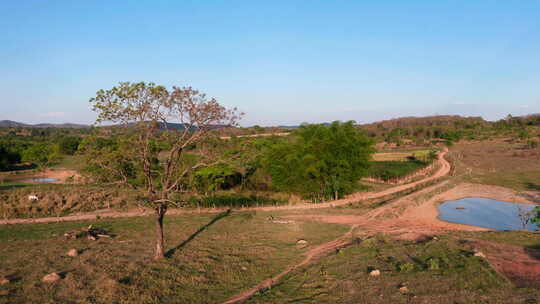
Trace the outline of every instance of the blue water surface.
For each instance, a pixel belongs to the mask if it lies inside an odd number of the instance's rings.
[[[438,218],[444,221],[477,226],[499,230],[518,230],[522,229],[522,225],[518,215],[518,206],[527,211],[534,209],[536,205],[522,204],[506,202],[482,198],[465,198],[460,200],[448,201],[438,206],[438,209],[440,214]],[[535,224],[529,223],[525,228],[529,230],[540,230]]]
[[[7,181],[11,182],[30,183],[51,183],[59,181],[60,180],[56,178],[42,177],[33,177],[31,178],[23,178],[8,180]]]

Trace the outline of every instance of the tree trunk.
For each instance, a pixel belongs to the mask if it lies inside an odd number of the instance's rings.
[[[164,243],[163,222],[164,216],[166,212],[166,206],[162,205],[160,205],[155,208],[156,212],[156,247],[154,259],[159,260],[164,258],[165,257],[164,250]]]

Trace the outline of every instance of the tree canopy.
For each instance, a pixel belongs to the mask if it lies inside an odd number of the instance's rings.
[[[170,203],[175,203],[170,195],[178,189],[190,172],[213,164],[212,153],[204,147],[215,128],[221,126],[236,126],[242,114],[237,113],[236,108],[229,109],[219,104],[217,100],[189,87],[174,87],[170,90],[163,86],[142,82],[136,83],[124,82],[108,90],[99,90],[90,101],[98,115],[97,123],[110,122],[123,125],[114,129],[122,134],[122,143],[88,142],[84,148],[89,150],[98,161],[93,162],[96,170],[110,172],[110,177],[120,177],[125,183],[129,183],[130,178],[136,177],[132,169],[137,168],[140,175],[142,188],[147,192],[145,200],[155,208],[157,221],[157,239],[155,259],[164,258],[163,218]]]
[[[319,201],[331,198],[338,198],[354,190],[360,178],[366,175],[372,153],[374,152],[373,141],[355,128],[354,123],[350,121],[345,123],[335,122],[328,126],[324,125],[306,125],[297,130],[291,142],[284,141],[271,147],[266,158],[265,165],[272,178],[272,184],[280,190],[297,193],[314,201]]]

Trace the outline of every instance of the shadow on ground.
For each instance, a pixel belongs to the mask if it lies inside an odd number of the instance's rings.
[[[10,190],[20,188],[26,187],[29,185],[22,184],[8,185],[10,184],[6,185],[1,185],[0,183],[0,191],[3,190]]]
[[[525,184],[527,185],[525,185],[528,190],[539,191],[540,191],[540,185],[533,183],[529,183],[531,182],[527,183]]]
[[[524,249],[525,251],[529,256],[538,260],[540,260],[540,244],[536,244],[536,245],[529,246]]]
[[[176,252],[184,247],[188,244],[194,239],[201,233],[220,220],[230,215],[231,211],[230,209],[220,214],[219,214],[215,217],[208,223],[201,227],[194,233],[192,235],[177,246],[168,250],[165,254],[166,257],[169,258],[173,256]]]
[[[21,164],[14,166],[7,168],[9,169],[4,170],[0,170],[1,171],[19,171],[32,170],[37,168],[37,165],[33,164]]]

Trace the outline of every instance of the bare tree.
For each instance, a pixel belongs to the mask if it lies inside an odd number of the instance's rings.
[[[199,153],[194,161],[188,165],[183,160],[191,148],[203,142],[212,135],[212,130],[219,126],[236,126],[243,114],[237,112],[236,108],[228,109],[218,103],[216,99],[207,97],[202,93],[189,87],[174,87],[170,90],[162,86],[144,82],[134,83],[124,82],[109,90],[101,90],[97,92],[95,97],[90,99],[94,110],[99,114],[96,123],[110,122],[124,125],[126,130],[133,142],[133,152],[144,176],[144,185],[147,196],[147,202],[155,209],[156,221],[156,238],[155,259],[164,259],[163,220],[169,205],[173,202],[170,197],[190,172],[204,166],[210,165],[213,160],[208,153]],[[172,123],[176,123],[175,128],[171,127]]]
[[[516,204],[517,212],[519,218],[521,223],[522,229],[525,230],[528,224],[532,221],[533,217],[534,217],[535,211],[534,209],[529,210],[523,206],[519,204]]]

